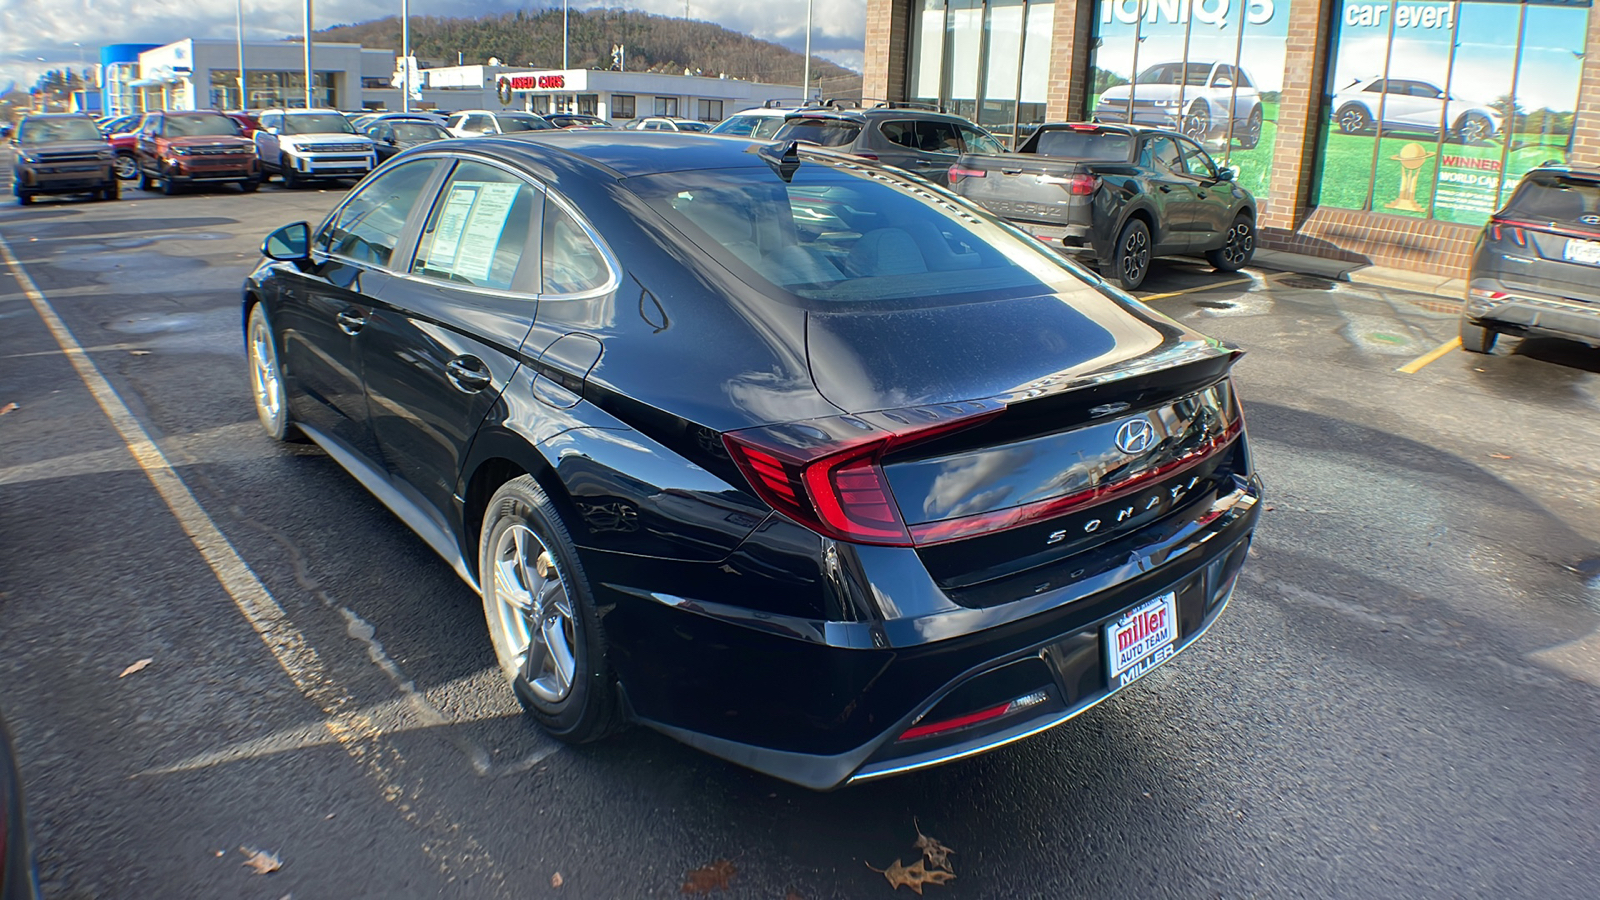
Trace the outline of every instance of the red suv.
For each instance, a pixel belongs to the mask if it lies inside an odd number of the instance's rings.
[[[252,142],[241,136],[239,127],[233,119],[214,111],[182,112],[167,111],[147,113],[137,132],[136,154],[141,190],[150,191],[159,182],[162,192],[171,195],[182,185],[202,183],[237,183],[245,193],[257,190],[261,178]]]

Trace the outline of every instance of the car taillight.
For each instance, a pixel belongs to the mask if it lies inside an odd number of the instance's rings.
[[[986,170],[963,167],[958,164],[950,167],[948,172],[949,182],[952,186],[958,183],[961,178],[982,178],[987,176]]]
[[[860,152],[860,153],[853,154],[861,158],[875,161],[879,159],[878,155],[871,153]]]
[[[1007,702],[960,716],[929,723],[920,723],[906,730],[897,740],[905,741],[947,733],[998,719],[1046,702],[1051,698],[1047,690],[1040,690]]]
[[[1490,222],[1490,236],[1492,240],[1498,242],[1508,237],[1517,247],[1527,247],[1527,242],[1525,232],[1521,227],[1496,220]]]
[[[975,426],[1000,414],[1005,408],[995,401],[971,401],[962,403],[835,417],[724,433],[724,445],[757,494],[773,508],[823,536],[852,542],[891,546],[912,546],[912,537],[893,498],[880,461],[887,452]]]

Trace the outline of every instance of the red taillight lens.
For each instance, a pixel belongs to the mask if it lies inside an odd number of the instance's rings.
[[[969,168],[958,165],[952,165],[948,172],[950,185],[956,185],[961,178],[982,178],[987,176],[986,170]]]
[[[1095,192],[1097,181],[1096,176],[1085,174],[1075,174],[1071,179],[1068,189],[1071,194],[1083,196],[1091,195]]]
[[[1493,220],[1490,225],[1490,236],[1493,241],[1499,241],[1508,238],[1518,247],[1527,247],[1527,242],[1525,232],[1521,227]]]
[[[999,414],[1005,408],[990,400],[832,418],[731,432],[723,435],[724,445],[757,494],[776,510],[824,536],[853,542],[892,546],[911,546],[912,538],[894,500],[880,461],[886,452],[974,426]]]

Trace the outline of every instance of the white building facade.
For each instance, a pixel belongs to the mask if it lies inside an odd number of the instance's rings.
[[[445,109],[483,108],[488,109],[516,108],[542,114],[562,112],[589,114],[619,122],[639,117],[656,115],[688,118],[714,123],[733,113],[775,99],[791,99],[798,103],[803,91],[799,86],[762,83],[727,78],[585,69],[546,70],[498,66],[459,66],[423,70],[426,97]]]

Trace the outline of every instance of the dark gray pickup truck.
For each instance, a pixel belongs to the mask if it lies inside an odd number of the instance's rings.
[[[1002,155],[963,154],[948,172],[951,190],[1010,220],[1042,241],[1093,263],[1127,291],[1143,284],[1153,255],[1203,255],[1218,271],[1233,272],[1250,262],[1256,245],[1256,204],[1250,193],[1233,182],[1234,171],[1218,167],[1200,145],[1178,133],[1139,126],[1073,123],[1043,125],[1016,152]]]

